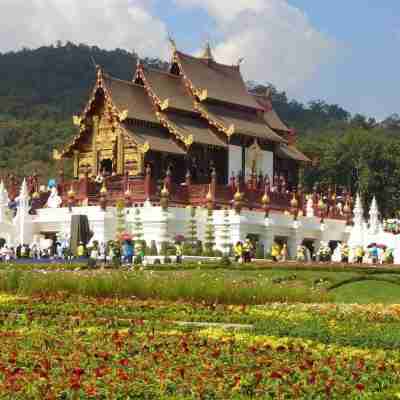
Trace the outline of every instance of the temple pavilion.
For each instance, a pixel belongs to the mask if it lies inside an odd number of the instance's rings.
[[[299,168],[310,160],[295,147],[295,132],[288,128],[273,109],[270,95],[261,96],[248,93],[239,65],[224,65],[214,59],[208,44],[202,56],[196,57],[181,52],[173,45],[169,71],[150,69],[139,62],[131,81],[121,80],[108,74],[98,65],[96,80],[90,99],[80,116],[74,116],[74,122],[79,128],[79,132],[60,154],[61,158],[72,158],[75,179],[86,175],[93,179],[98,176],[112,177],[110,184],[114,189],[123,176],[125,184],[137,182],[149,171],[154,182],[160,181],[168,174],[174,184],[184,184],[189,178],[192,185],[209,183],[214,172],[217,185],[227,185],[233,179],[243,179],[252,176],[269,180],[277,179],[288,188],[297,186]]]
[[[280,118],[273,108],[270,93],[260,96],[249,93],[238,65],[224,65],[215,60],[208,45],[200,58],[185,54],[173,47],[169,71],[152,70],[139,62],[131,81],[125,81],[111,76],[98,65],[96,73],[96,81],[89,100],[81,114],[73,118],[79,132],[63,150],[53,152],[57,160],[72,159],[74,180],[65,181],[63,167],[49,192],[36,174],[23,181],[18,195],[19,180],[13,175],[0,184],[0,237],[6,238],[8,243],[31,243],[39,238],[70,237],[72,216],[86,216],[95,241],[104,242],[115,239],[122,231],[139,223],[143,228],[143,239],[149,243],[154,240],[160,249],[162,243],[187,233],[187,223],[195,217],[199,240],[205,240],[206,227],[212,222],[215,229],[215,247],[224,250],[228,225],[231,244],[250,235],[270,250],[273,240],[288,244],[289,254],[294,255],[299,244],[314,243],[316,250],[322,242],[347,240],[353,220],[353,198],[348,191],[330,187],[324,192],[317,186],[308,195],[298,182],[299,170],[311,161],[296,148],[296,135]],[[362,219],[359,200],[355,208],[355,225],[360,226]],[[5,218],[11,203],[17,213],[14,219]]]

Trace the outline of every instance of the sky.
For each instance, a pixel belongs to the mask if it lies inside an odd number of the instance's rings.
[[[168,34],[173,36],[179,50],[198,55],[206,40],[210,40],[216,61],[235,65],[240,58],[244,59],[241,69],[246,80],[273,84],[280,90],[286,91],[288,97],[304,102],[319,99],[340,105],[351,112],[382,119],[393,113],[400,112],[400,0],[142,0],[0,0],[0,52],[17,50],[23,47],[33,48],[54,43],[58,40],[93,45],[109,49],[118,47],[136,51],[141,56],[169,58]]]

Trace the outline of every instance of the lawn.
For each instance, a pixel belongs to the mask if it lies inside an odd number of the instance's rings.
[[[227,269],[196,268],[185,270],[172,269],[125,271],[81,271],[35,272],[9,268],[0,272],[0,399],[7,399],[268,399],[400,399],[400,323],[399,286],[395,284],[398,274],[394,271],[375,274],[350,268],[346,270],[307,270],[288,267],[246,270],[234,267]],[[388,281],[351,281],[361,279],[384,279]]]

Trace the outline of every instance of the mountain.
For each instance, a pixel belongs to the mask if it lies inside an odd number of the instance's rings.
[[[49,175],[55,169],[50,156],[53,148],[62,146],[74,134],[75,128],[72,124],[72,115],[80,112],[86,103],[95,78],[95,63],[99,64],[111,75],[127,80],[132,79],[137,61],[137,54],[120,49],[109,51],[81,44],[77,45],[70,43],[63,44],[57,42],[57,45],[43,47],[33,50],[24,49],[20,51],[0,54],[0,171],[11,170],[20,174],[29,174],[35,168],[45,175]],[[144,63],[154,68],[166,68],[167,64],[157,59],[144,59]]]

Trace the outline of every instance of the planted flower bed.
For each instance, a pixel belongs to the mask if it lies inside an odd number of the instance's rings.
[[[273,399],[387,399],[396,398],[396,389],[400,384],[400,357],[398,336],[400,315],[399,306],[355,306],[307,305],[231,306],[145,301],[134,299],[97,299],[60,294],[56,296],[24,297],[6,295],[0,296],[0,398],[9,399],[246,399],[252,398]],[[203,320],[247,322],[253,325],[253,329],[233,331],[223,328],[177,325],[174,321]],[[382,330],[392,331],[391,346],[388,337],[377,338],[372,346],[367,334],[359,336],[360,332],[378,332],[378,324]],[[341,329],[352,342],[351,346],[330,339]],[[307,326],[308,335],[293,334],[295,326]],[[286,327],[286,332],[268,328],[271,321]]]

